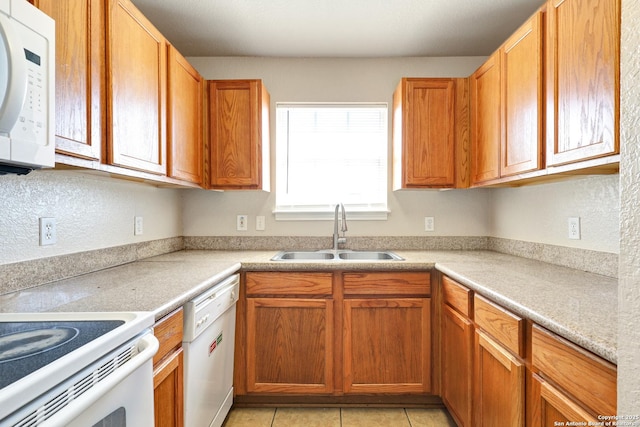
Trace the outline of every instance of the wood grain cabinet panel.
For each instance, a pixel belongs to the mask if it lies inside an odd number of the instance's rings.
[[[442,398],[452,416],[460,427],[467,427],[472,426],[473,354],[474,330],[473,324],[470,320],[447,305],[443,306],[442,328]]]
[[[425,393],[431,390],[431,315],[429,298],[374,298],[370,299],[344,299],[343,351],[344,355],[344,392],[361,394],[370,393]]]
[[[471,183],[474,185],[500,177],[500,156],[502,136],[500,95],[501,75],[501,60],[500,51],[496,51],[489,59],[470,76],[471,100],[471,145],[472,149],[471,176]]]
[[[440,78],[403,78],[396,89],[393,99],[393,120],[394,172],[393,177],[394,189],[411,188],[439,188],[468,186],[468,159],[468,118],[468,84],[466,79]],[[467,128],[459,132],[460,127]]]
[[[154,401],[155,427],[182,427],[184,423],[184,377],[183,373],[184,369],[182,344],[183,332],[183,310],[180,308],[159,320],[154,326],[154,333],[160,344],[159,349],[153,359]]]
[[[221,81],[208,81],[209,119],[210,130],[209,145],[210,157],[209,184],[212,189],[244,189],[269,190],[269,119],[270,97],[264,86],[260,80],[225,80]]]
[[[535,402],[550,401],[549,394],[557,395],[565,395],[564,400],[571,401],[576,405],[584,408],[584,412],[592,416],[616,414],[617,384],[617,377],[616,366],[535,325],[532,329],[532,363],[534,371],[541,377],[557,386],[557,390],[543,382],[542,386],[534,397]],[[559,398],[552,401],[556,407],[560,404]]]
[[[247,360],[247,391],[251,393],[324,394],[333,393],[333,301],[328,299],[276,298],[247,298],[246,316],[247,332],[246,356]]]
[[[511,313],[499,306],[478,295],[474,295],[474,321],[478,326],[496,339],[506,348],[515,354],[521,357],[525,357],[524,348],[524,328],[525,324],[524,319]]]
[[[105,0],[35,0],[33,4],[53,18],[56,23],[56,82],[55,86],[56,108],[56,151],[70,156],[99,161],[102,156],[102,145],[105,135],[105,121],[104,64]]]
[[[502,104],[504,132],[501,144],[501,157],[500,176],[503,177],[543,169],[543,100],[543,69],[542,12],[538,12],[513,34],[505,43],[501,49],[502,59]]]
[[[168,165],[167,172],[168,176],[202,185],[204,168],[203,157],[204,146],[203,129],[204,79],[199,74],[173,46],[168,45],[167,106],[168,107],[167,122]]]
[[[561,391],[550,384],[535,373],[532,377],[532,393],[533,405],[532,424],[537,427],[558,426],[570,421],[577,423],[584,422],[584,425],[598,425],[597,423],[602,422]]]
[[[474,420],[474,425],[480,427],[500,426],[505,425],[516,427],[524,427],[525,403],[525,366],[523,362],[513,355],[500,344],[481,331],[476,329],[475,342],[475,367]]]
[[[110,90],[108,92],[108,121],[109,125],[108,142],[108,162],[113,165],[149,172],[160,175],[166,175],[166,41],[162,35],[129,0],[110,0],[110,6],[107,18],[107,79]]]
[[[549,0],[547,4],[547,30],[548,34],[546,79],[547,85],[547,157],[546,161],[548,166],[560,165],[619,153],[619,86],[620,0]]]

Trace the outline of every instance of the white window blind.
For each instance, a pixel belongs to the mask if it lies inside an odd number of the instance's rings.
[[[387,207],[387,171],[388,137],[387,104],[278,104],[276,122],[277,163],[276,174],[276,218],[314,219],[314,214],[331,213],[336,203],[343,203],[350,214],[369,213],[368,218],[386,217]]]

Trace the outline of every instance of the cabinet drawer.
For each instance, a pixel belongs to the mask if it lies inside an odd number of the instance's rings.
[[[477,325],[496,339],[504,346],[515,354],[524,357],[524,340],[523,338],[525,323],[523,319],[509,312],[487,300],[475,294],[474,299],[474,320]]]
[[[617,385],[616,383],[617,373],[614,365],[535,325],[532,329],[532,363],[535,371],[540,373],[540,375],[551,380],[579,400],[595,414],[616,414]]]
[[[250,272],[246,274],[246,295],[332,295],[332,273],[322,273],[288,272],[284,273],[276,272]]]
[[[154,334],[159,341],[160,345],[159,349],[153,359],[153,364],[155,365],[173,349],[181,345],[183,334],[183,309],[179,307],[179,309],[169,314],[158,321],[154,326]]]
[[[412,295],[426,296],[430,295],[430,272],[421,271],[423,272],[397,272],[363,273],[344,273],[343,277],[344,295]]]
[[[465,316],[470,318],[471,308],[471,299],[472,293],[470,290],[447,277],[443,275],[442,281],[443,301],[447,304]]]

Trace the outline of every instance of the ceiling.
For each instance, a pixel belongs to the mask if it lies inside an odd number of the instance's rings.
[[[383,57],[431,56],[488,56],[545,1],[541,0],[226,0],[131,0],[184,56],[257,56],[280,57]]]

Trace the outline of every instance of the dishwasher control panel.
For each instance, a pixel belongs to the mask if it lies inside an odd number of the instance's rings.
[[[186,303],[184,307],[184,333],[183,342],[190,342],[194,339],[212,323],[219,317],[229,309],[235,305],[239,297],[239,276],[235,274],[217,284],[193,300]]]

